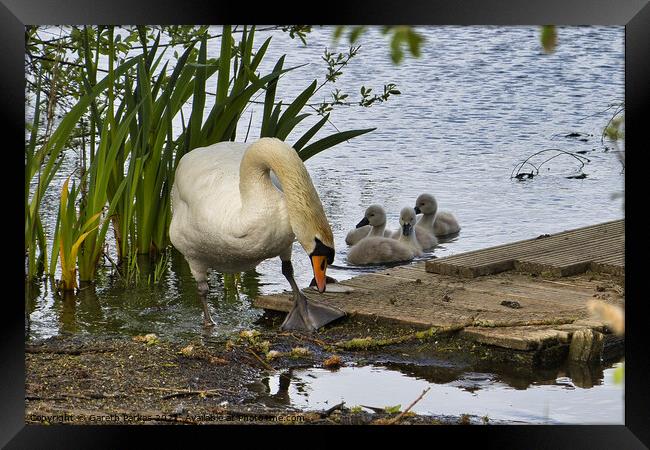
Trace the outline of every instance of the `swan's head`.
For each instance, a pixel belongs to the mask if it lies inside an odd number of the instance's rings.
[[[379,227],[386,224],[386,215],[384,210],[382,206],[374,204],[367,208],[365,212],[364,217],[356,226],[356,229],[366,225],[370,225],[374,227]]]
[[[416,214],[436,214],[438,206],[437,202],[434,196],[430,194],[421,194],[416,200],[415,210]]]
[[[301,216],[298,220],[292,220],[292,227],[297,240],[309,256],[311,263],[315,280],[319,292],[324,292],[326,288],[326,272],[328,264],[333,264],[335,254],[333,234],[319,201],[319,204],[309,211],[311,212]],[[316,214],[313,209],[322,211]]]
[[[326,274],[327,264],[333,264],[335,252],[333,244],[328,245],[316,237],[314,239],[314,247],[312,251],[308,252],[311,262],[315,281],[319,292],[324,292],[326,288]]]
[[[413,227],[415,226],[416,220],[416,213],[414,208],[408,207],[404,207],[400,213],[400,217],[399,221],[401,228],[403,236],[410,236],[413,231]]]

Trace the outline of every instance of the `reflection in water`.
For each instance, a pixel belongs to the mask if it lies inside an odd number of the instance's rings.
[[[195,282],[182,255],[174,250],[168,263],[170,270],[166,271],[160,283],[151,287],[146,281],[152,267],[143,262],[140,267],[142,283],[127,287],[117,275],[104,277],[108,280],[102,283],[81,285],[77,293],[58,293],[52,286],[51,302],[39,303],[35,297],[47,295],[39,290],[32,290],[30,295],[26,295],[26,333],[32,338],[42,338],[61,333],[81,333],[95,335],[131,335],[153,333],[170,340],[183,340],[205,332],[197,319],[202,313]],[[208,303],[218,324],[216,328],[207,332],[211,335],[224,335],[249,326],[263,313],[250,307],[250,300],[258,295],[261,289],[260,274],[254,270],[237,274],[210,273]]]
[[[260,393],[268,404],[288,406],[291,405],[291,400],[289,394],[289,388],[293,379],[293,369],[290,368],[272,379],[278,387],[271,387],[269,376],[262,379],[263,390]],[[272,393],[275,388],[276,392]],[[294,380],[295,382],[299,382],[298,380]]]
[[[262,381],[263,389],[257,389],[259,396],[257,400],[271,406],[283,405],[311,410],[326,409],[331,405],[344,401],[348,407],[364,405],[380,408],[398,404],[404,407],[414,399],[427,387],[431,389],[425,397],[413,407],[413,411],[421,414],[444,415],[455,415],[468,414],[500,421],[526,421],[532,423],[623,424],[622,402],[611,402],[612,397],[623,398],[623,387],[613,382],[613,372],[620,363],[606,369],[588,373],[599,377],[589,379],[590,389],[579,389],[586,379],[577,380],[563,375],[562,371],[555,371],[555,377],[545,378],[546,374],[531,382],[527,389],[523,389],[519,382],[514,390],[505,377],[491,373],[460,371],[454,367],[418,367],[405,365],[400,368],[379,366],[344,367],[336,371],[313,368],[290,371],[268,377]]]

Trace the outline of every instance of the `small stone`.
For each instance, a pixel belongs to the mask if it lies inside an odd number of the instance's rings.
[[[519,302],[515,301],[514,301],[505,300],[500,303],[503,306],[510,307],[508,308],[518,309],[522,308],[522,307]]]
[[[170,414],[170,415],[175,416],[179,416],[185,413],[186,411],[186,409],[182,403],[181,402]]]

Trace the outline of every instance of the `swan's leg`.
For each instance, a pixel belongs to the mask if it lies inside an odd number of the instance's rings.
[[[282,261],[282,273],[291,285],[294,303],[292,309],[287,315],[280,328],[282,330],[287,330],[314,331],[323,326],[345,315],[345,313],[337,308],[331,307],[309,299],[301,292],[297,285],[293,276],[293,267],[290,259]]]
[[[204,328],[209,328],[215,326],[216,324],[211,317],[207,303],[207,297],[209,290],[207,279],[207,268],[202,267],[195,264],[190,263],[190,269],[197,283],[199,297],[202,303],[204,313],[203,324]]]

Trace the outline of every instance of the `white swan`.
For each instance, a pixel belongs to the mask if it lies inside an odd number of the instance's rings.
[[[434,196],[430,194],[421,194],[416,200],[415,210],[418,214],[422,213],[422,217],[418,221],[416,227],[421,228],[434,233],[435,236],[444,236],[454,234],[459,232],[461,228],[457,220],[453,214],[449,212],[438,212],[438,207],[437,202]]]
[[[234,273],[252,269],[265,259],[279,256],[282,262],[282,272],[290,284],[294,294],[294,306],[280,328],[289,329],[314,330],[345,314],[341,311],[307,299],[300,291],[293,277],[291,258],[292,243],[295,237],[311,259],[315,280],[320,293],[326,290],[326,268],[334,259],[334,244],[332,232],[320,200],[305,166],[297,154],[289,145],[275,138],[263,138],[253,144],[224,142],[193,150],[182,157],[176,170],[172,193],[173,213],[169,232],[171,242],[185,257],[196,280],[204,311],[204,326],[214,325],[208,310],[206,298],[208,292],[207,269],[211,268],[226,273]],[[283,190],[278,189],[271,180],[270,171],[275,172]]]
[[[385,210],[380,205],[374,204],[367,208],[364,214],[364,218],[357,224],[355,229],[349,231],[345,240],[348,245],[354,245],[364,238],[371,236],[379,236],[390,237],[392,233],[388,230],[385,230],[386,224],[386,217]]]
[[[394,239],[387,237],[375,236],[364,238],[350,248],[347,257],[348,262],[355,265],[374,264],[408,261],[422,254],[422,250],[417,241],[413,231],[416,221],[416,215],[414,209],[409,207],[404,207],[401,212],[400,217],[401,234],[398,239]]]

